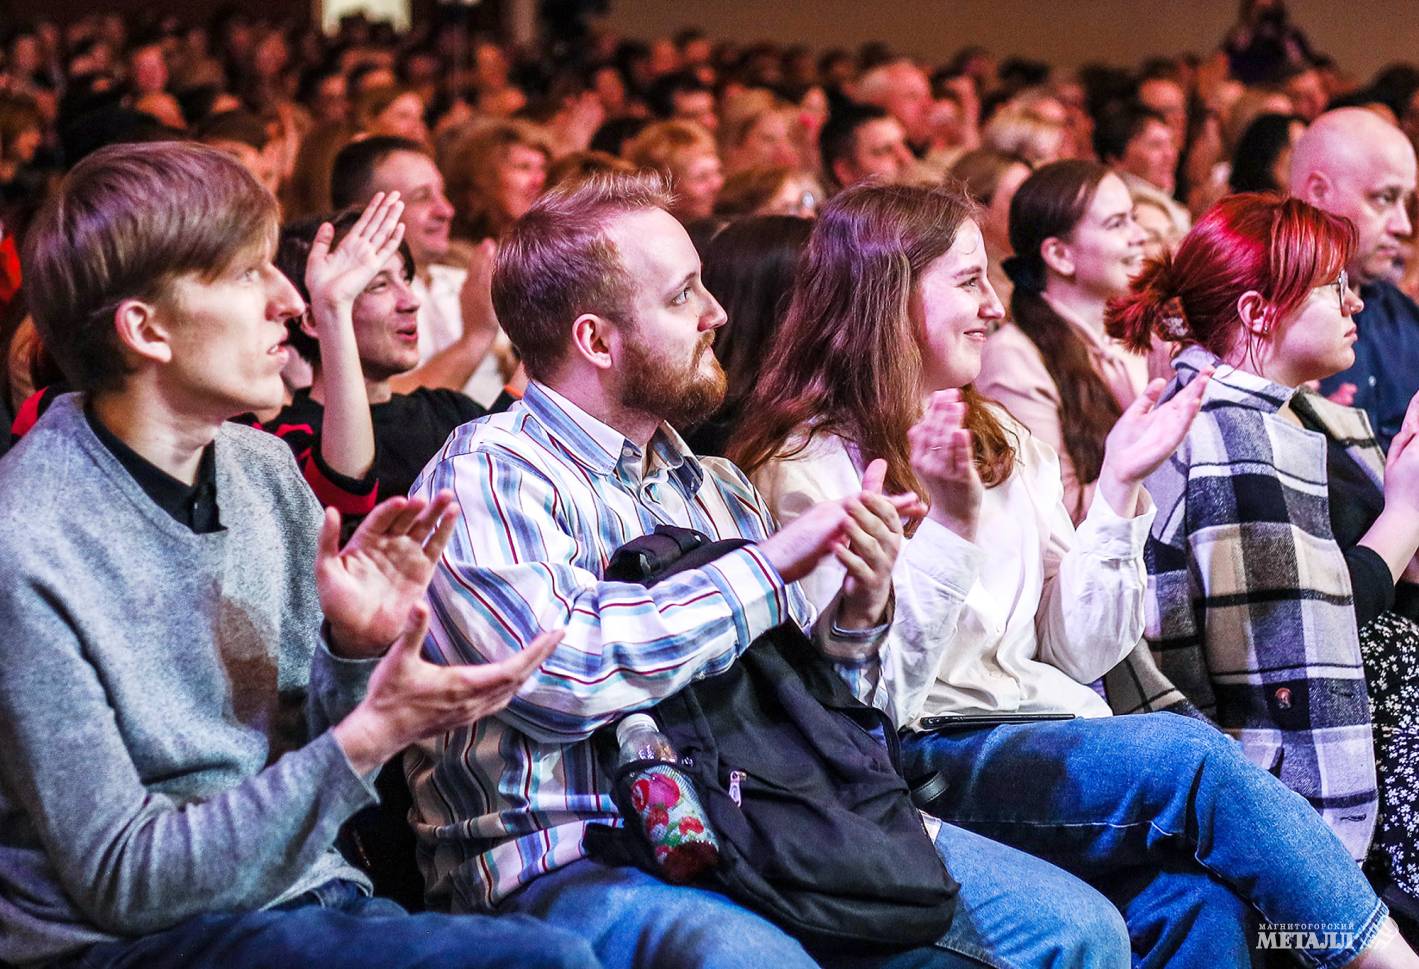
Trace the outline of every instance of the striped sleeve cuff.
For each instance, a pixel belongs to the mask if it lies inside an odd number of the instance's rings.
[[[752,544],[723,555],[705,567],[704,571],[717,588],[735,608],[731,610],[740,635],[736,652],[742,652],[755,638],[782,623],[788,615],[785,583],[763,554]]]

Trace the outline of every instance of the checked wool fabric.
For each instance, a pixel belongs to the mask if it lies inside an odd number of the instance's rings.
[[[1207,366],[1217,367],[1197,419],[1177,453],[1147,480],[1147,488],[1159,509],[1144,555],[1149,575],[1145,634],[1158,670],[1199,711],[1241,742],[1247,757],[1313,803],[1356,859],[1364,859],[1377,816],[1376,774],[1370,714],[1348,570],[1330,527],[1325,435],[1302,428],[1277,413],[1287,404],[1321,424],[1379,482],[1384,462],[1363,413],[1223,365],[1202,347],[1190,347],[1176,358],[1177,377],[1166,394],[1175,393]]]

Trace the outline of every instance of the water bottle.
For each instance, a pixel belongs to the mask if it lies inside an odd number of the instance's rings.
[[[618,723],[616,734],[621,765],[647,761],[657,761],[633,772],[626,778],[632,806],[640,820],[657,862],[666,878],[674,883],[687,883],[719,862],[718,844],[690,779],[678,769],[679,757],[652,717],[646,714],[631,714]]]

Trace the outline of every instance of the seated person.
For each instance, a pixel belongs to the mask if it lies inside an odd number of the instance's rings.
[[[942,773],[950,783],[931,809],[942,819],[1053,862],[1098,888],[1120,906],[1143,965],[1250,966],[1249,902],[1267,921],[1343,925],[1348,942],[1307,953],[1322,965],[1341,965],[1361,954],[1390,965],[1412,965],[1408,947],[1385,936],[1386,910],[1332,833],[1303,803],[1217,732],[1174,714],[1116,719],[1089,685],[1136,644],[1144,625],[1143,546],[1155,514],[1141,481],[1171,454],[1195,418],[1207,378],[1158,407],[1163,381],[1153,381],[1108,434],[1096,492],[1077,534],[1067,514],[1057,458],[1049,447],[973,389],[989,324],[1004,312],[988,281],[984,240],[965,199],[943,189],[867,186],[847,189],[827,204],[810,237],[791,306],[729,450],[759,485],[772,511],[790,528],[804,509],[857,492],[868,463],[886,458],[891,489],[929,494],[929,515],[906,541],[895,571],[897,617],[883,644],[876,682],[865,676],[861,693],[906,727],[919,729],[921,715],[1073,715],[1073,719],[910,730],[902,744],[909,777]],[[816,603],[827,602],[843,568],[825,561],[802,585]],[[901,262],[876,258],[882,252],[904,253]]]
[[[899,515],[919,512],[915,496],[883,496],[870,468],[860,488],[811,510],[777,533],[763,501],[733,464],[694,456],[674,429],[711,414],[724,396],[725,378],[710,346],[726,315],[702,284],[697,250],[670,211],[664,185],[651,176],[613,175],[558,187],[542,196],[505,236],[492,282],[497,311],[533,380],[512,410],[462,426],[421,476],[413,495],[456,489],[464,516],[431,584],[433,623],[426,651],[444,663],[480,663],[516,657],[543,625],[567,624],[567,638],[504,714],[418,745],[407,762],[430,901],[462,912],[493,909],[531,913],[588,938],[606,966],[627,969],[871,967],[1058,964],[1121,967],[1129,963],[1122,919],[1100,894],[1031,857],[946,825],[935,841],[962,885],[953,926],[936,944],[890,959],[806,950],[795,937],[720,894],[661,882],[639,869],[594,863],[583,845],[588,826],[619,818],[589,737],[625,713],[647,709],[704,676],[728,669],[759,634],[789,620],[809,631],[817,647],[855,675],[869,675],[888,619],[891,565],[902,536]],[[602,578],[612,551],[661,523],[694,528],[715,539],[744,538],[754,543],[646,589]],[[794,581],[831,555],[850,573],[820,612],[811,607]]]
[[[1093,137],[1095,151],[1100,161],[1118,172],[1134,198],[1149,198],[1163,206],[1171,215],[1175,233],[1184,234],[1192,227],[1188,209],[1175,199],[1179,146],[1165,116],[1135,101],[1113,104],[1102,112],[1095,126]]]
[[[1412,582],[1419,539],[1419,451],[1413,445],[1419,402],[1412,402],[1385,457],[1362,410],[1341,406],[1303,388],[1353,364],[1362,305],[1344,268],[1356,260],[1357,234],[1349,222],[1296,199],[1249,194],[1226,197],[1203,217],[1173,258],[1148,263],[1128,299],[1113,306],[1111,323],[1135,345],[1167,326],[1179,332],[1184,344],[1171,392],[1188,388],[1200,369],[1217,368],[1201,417],[1174,457],[1146,481],[1161,509],[1147,545],[1149,641],[1161,672],[1193,712],[1236,737],[1249,758],[1311,802],[1359,861],[1386,882],[1391,906],[1419,919],[1419,874],[1413,821],[1419,798],[1412,767],[1419,742],[1412,719],[1419,696],[1419,596]]]
[[[496,348],[503,339],[487,293],[488,275],[495,244],[487,240],[461,255],[451,248],[450,231],[456,213],[445,193],[444,179],[425,145],[404,138],[379,135],[349,142],[335,155],[330,182],[331,205],[337,209],[365,207],[376,194],[398,192],[405,204],[401,217],[415,268],[411,286],[420,304],[419,325],[420,366],[394,379],[394,390],[407,391],[423,385],[461,390],[483,405],[495,400],[504,382]]]
[[[59,398],[0,465],[1,556],[6,564],[0,618],[7,630],[5,675],[0,677],[0,852],[0,959],[17,966],[102,967],[417,966],[597,966],[581,940],[531,921],[406,914],[395,903],[369,897],[367,880],[331,846],[342,821],[373,799],[370,781],[378,767],[420,737],[486,716],[503,705],[558,637],[550,634],[515,662],[473,669],[434,667],[419,656],[428,611],[419,601],[455,521],[449,495],[392,500],[369,517],[343,549],[337,547],[338,515],[322,514],[282,443],[227,419],[281,401],[286,320],[302,312],[300,297],[271,262],[277,231],[275,201],[236,161],[212,148],[160,142],[102,148],[75,167],[28,233],[26,284],[38,327],[78,393]]]
[[[1411,215],[1419,169],[1414,146],[1400,129],[1367,108],[1345,107],[1324,113],[1301,135],[1291,156],[1290,193],[1330,213],[1351,220],[1359,240],[1346,270],[1364,305],[1354,316],[1358,334],[1351,365],[1321,381],[1321,393],[1348,401],[1367,413],[1375,439],[1386,451],[1401,428],[1412,398],[1419,389],[1419,305],[1395,284],[1404,269],[1398,265],[1405,241],[1415,235]]]
[[[330,223],[308,220],[283,228],[274,262],[307,301],[308,312],[288,322],[289,346],[312,364],[312,386],[296,392],[290,404],[260,425],[282,437],[291,446],[322,503],[339,509],[348,518],[366,515],[378,500],[407,495],[420,470],[458,425],[484,415],[484,409],[458,390],[418,387],[405,394],[392,392],[390,380],[418,366],[418,301],[411,289],[413,262],[403,238],[398,195],[378,195],[362,213],[345,211]]]
[[[818,135],[824,173],[831,179],[830,191],[871,179],[887,182],[906,181],[913,177],[917,168],[916,159],[906,141],[906,135],[902,125],[885,110],[875,106],[844,102],[834,108],[831,116]]]
[[[1048,165],[1031,174],[1017,189],[1009,210],[1009,236],[1014,255],[1004,264],[1013,281],[1009,320],[987,338],[975,385],[985,397],[996,401],[1058,456],[1068,511],[1075,524],[1081,523],[1092,505],[1108,432],[1149,381],[1147,357],[1129,352],[1104,332],[1103,311],[1108,300],[1126,293],[1130,276],[1141,265],[1146,237],[1132,215],[1136,203],[1120,178],[1098,163],[1070,159]]]

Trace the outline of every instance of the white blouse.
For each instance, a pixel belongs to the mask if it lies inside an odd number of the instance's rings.
[[[1109,716],[1109,707],[1089,685],[1116,664],[1138,643],[1143,633],[1145,578],[1143,549],[1156,508],[1125,520],[1097,495],[1076,532],[1065,508],[1058,460],[1053,451],[1001,412],[1017,442],[1015,470],[1005,483],[985,491],[976,543],[968,542],[928,518],[905,544],[894,570],[895,619],[882,650],[880,673],[860,690],[900,726],[909,726],[922,716],[976,712],[1068,712],[1090,717]],[[819,501],[843,497],[860,490],[861,472],[842,438],[820,435],[801,454],[765,466],[752,479],[781,523],[787,523]],[[822,609],[840,588],[845,569],[829,558],[801,583],[806,593]]]

